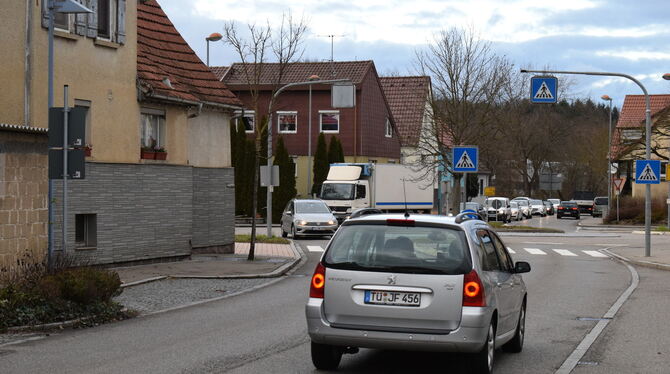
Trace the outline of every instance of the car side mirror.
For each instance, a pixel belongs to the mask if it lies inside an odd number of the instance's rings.
[[[527,273],[531,271],[531,267],[529,263],[528,262],[520,261],[515,263],[514,272],[517,273]]]

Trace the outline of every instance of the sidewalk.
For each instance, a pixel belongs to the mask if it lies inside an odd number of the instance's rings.
[[[640,244],[635,246],[625,246],[611,248],[607,251],[619,258],[634,265],[641,266],[670,271],[670,237],[667,235],[651,235],[651,254],[648,258],[644,256],[645,249],[644,244],[644,237],[640,234]]]
[[[126,287],[169,278],[193,278],[232,279],[272,277],[280,276],[298,263],[301,259],[301,252],[292,244],[279,244],[257,243],[255,250],[255,261],[246,261],[249,249],[249,243],[235,243],[235,254],[211,254],[193,255],[190,260],[111,268],[120,275],[123,287]]]

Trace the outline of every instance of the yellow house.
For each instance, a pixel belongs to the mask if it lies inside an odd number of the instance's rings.
[[[69,85],[69,105],[87,108],[86,131],[86,179],[68,181],[68,208],[67,253],[92,263],[132,262],[168,257],[185,257],[196,251],[227,251],[232,249],[234,238],[234,186],[230,154],[229,123],[234,110],[240,109],[242,103],[207,68],[187,44],[155,0],[79,0],[94,13],[81,15],[58,14],[55,18],[54,59],[54,106],[63,106],[63,85]],[[0,122],[40,128],[48,128],[47,107],[47,0],[26,0],[3,3],[0,46],[4,56],[0,69],[0,79],[4,86],[0,93]],[[62,207],[62,181],[55,180],[55,215],[54,232],[60,238]],[[42,251],[46,251],[46,239],[39,242]],[[55,250],[63,250],[59,240],[55,240]]]

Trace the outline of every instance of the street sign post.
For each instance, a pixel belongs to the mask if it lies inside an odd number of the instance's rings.
[[[612,180],[616,195],[619,195],[621,192],[625,183],[625,179],[619,178],[615,178]]]
[[[462,172],[460,173],[477,172],[478,170],[478,148],[475,146],[461,146],[453,148],[453,172]]]
[[[279,186],[279,165],[273,165],[272,168],[267,168],[269,167],[265,165],[260,165],[260,185],[263,187],[272,187]],[[270,170],[270,173],[267,171]]]
[[[549,76],[535,76],[531,78],[531,82],[530,99],[532,103],[557,103],[557,92],[558,82],[557,77]]]
[[[636,160],[635,164],[636,170],[635,178],[636,177],[635,184],[660,184],[661,168],[661,164],[659,160]]]
[[[496,189],[494,186],[484,187],[484,195],[488,197],[492,197],[496,195]]]

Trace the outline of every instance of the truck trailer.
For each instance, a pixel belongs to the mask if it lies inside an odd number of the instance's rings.
[[[338,163],[331,165],[327,178],[322,185],[319,197],[325,201],[339,221],[345,220],[353,211],[363,208],[374,208],[387,212],[402,212],[409,211],[430,213],[433,207],[433,186],[432,181],[422,181],[423,172],[418,172],[407,166],[398,164],[352,163]]]

